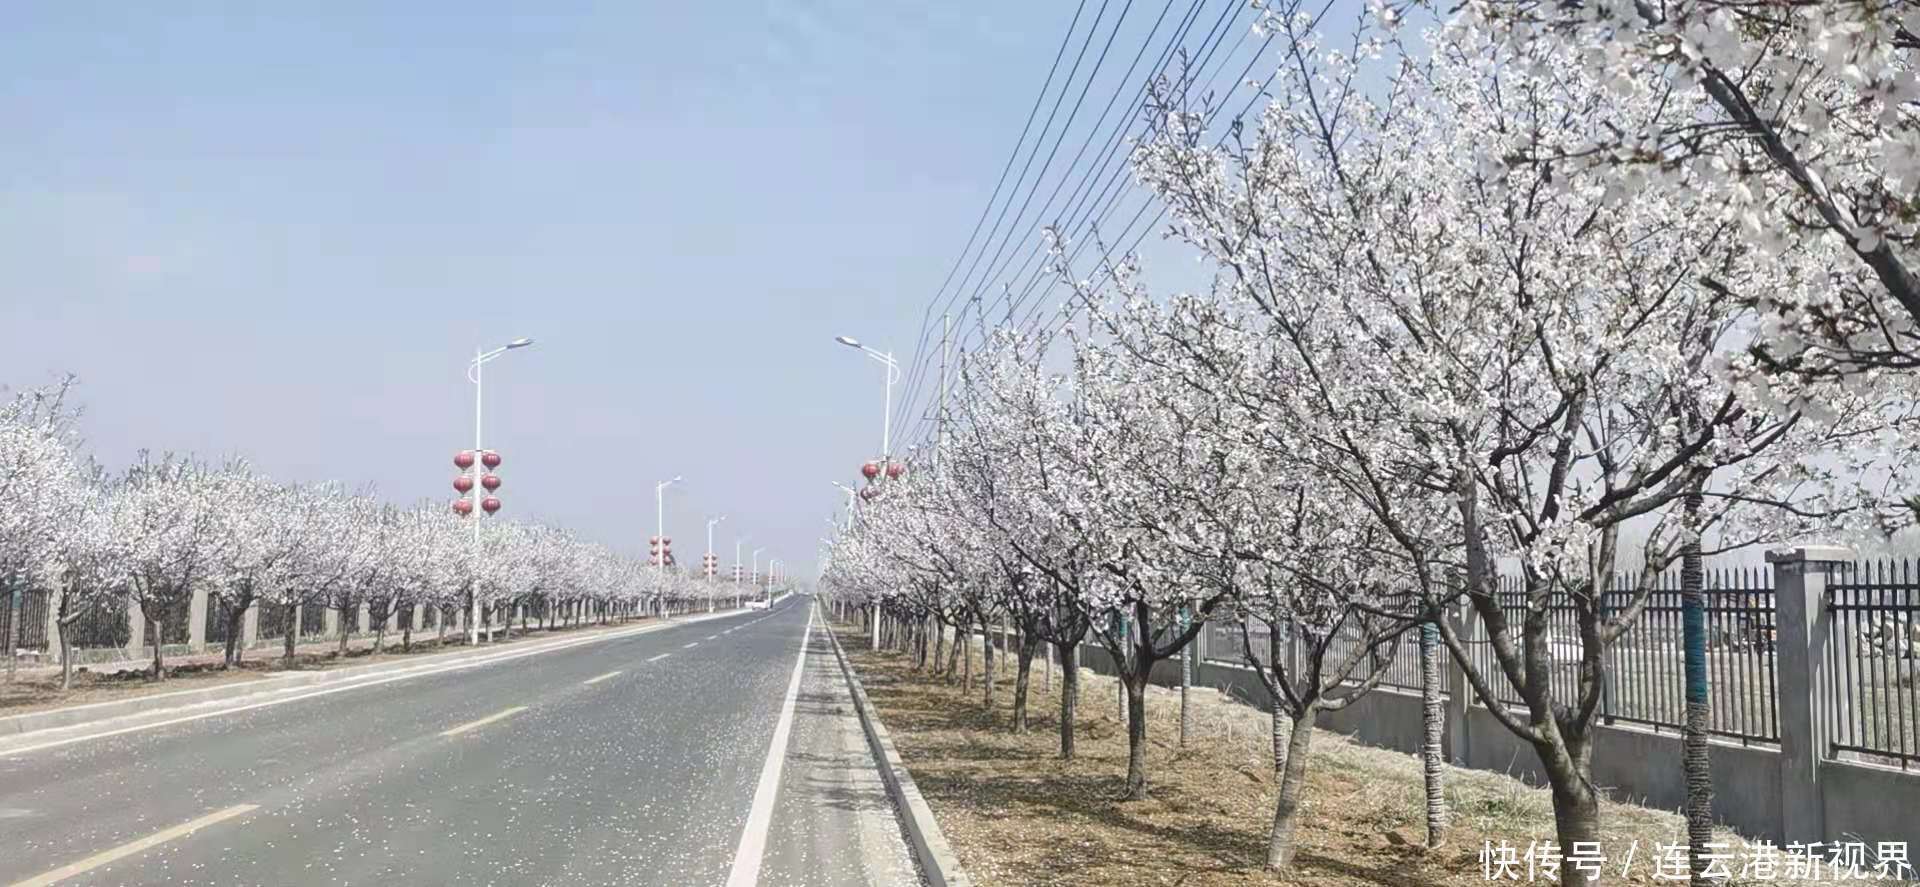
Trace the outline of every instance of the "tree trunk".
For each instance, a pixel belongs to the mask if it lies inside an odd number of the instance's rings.
[[[291,605],[292,613],[284,620],[283,645],[284,660],[290,666],[295,659],[297,642],[300,629],[297,623],[297,614],[301,605],[297,602]]]
[[[403,652],[410,652],[411,646],[412,620],[410,618],[402,630]]]
[[[1181,661],[1179,695],[1180,705],[1178,745],[1183,748],[1187,745],[1190,728],[1190,692],[1192,677],[1192,645],[1190,644],[1178,651]]]
[[[1063,664],[1059,724],[1060,746],[1060,757],[1064,760],[1072,760],[1075,756],[1075,725],[1078,694],[1078,669]],[[1056,645],[1063,663],[1072,662],[1075,645],[1070,643]]]
[[[1147,669],[1141,668],[1135,674],[1126,676],[1122,682],[1128,710],[1127,731],[1129,745],[1128,768],[1126,783],[1126,800],[1144,800],[1147,796],[1145,690],[1147,682]]]
[[[1443,843],[1446,821],[1446,808],[1444,796],[1444,771],[1443,740],[1445,711],[1441,695],[1440,658],[1438,630],[1432,623],[1421,625],[1420,642],[1423,728],[1422,759],[1426,806],[1427,848],[1437,848]]]
[[[981,623],[983,635],[983,661],[982,672],[984,689],[983,706],[990,711],[994,705],[994,697],[996,670],[996,659],[994,655],[995,639],[991,623],[982,618]]]
[[[958,623],[956,622],[953,642],[948,651],[945,671],[946,675],[946,680],[949,684],[960,676],[960,665],[959,660],[964,651],[965,645],[965,639]]]
[[[962,686],[963,694],[970,693],[972,689],[972,672],[973,674],[971,651],[971,619],[963,621],[957,633],[956,646],[960,649],[963,659]]]
[[[77,621],[77,617],[68,617],[63,614],[62,618],[58,621],[60,650],[62,670],[61,689],[62,693],[68,692],[71,687],[72,665],[71,646],[68,629],[69,625]],[[62,606],[63,610],[67,609],[67,603],[63,594]]]
[[[1684,649],[1685,709],[1683,732],[1683,765],[1686,787],[1685,816],[1687,824],[1692,885],[1700,887],[1714,882],[1704,874],[1710,862],[1713,822],[1713,792],[1708,743],[1709,679],[1707,664],[1707,625],[1702,556],[1700,542],[1695,538],[1687,543],[1682,551],[1681,580]],[[1684,506],[1689,513],[1696,513],[1701,505],[1701,496],[1695,494],[1685,497]]]
[[[242,643],[246,608],[251,607],[253,602],[248,600],[245,607],[230,608],[227,617],[228,628],[225,649],[224,668],[240,664],[242,656]]]
[[[932,659],[934,675],[941,675],[943,663],[947,666],[946,673],[951,674],[951,663],[946,659],[945,626],[936,616],[931,626],[933,635],[933,652]]]
[[[1311,702],[1300,717],[1293,719],[1275,802],[1275,816],[1270,837],[1267,861],[1268,868],[1277,871],[1285,870],[1292,862],[1295,850],[1298,815],[1304,795],[1304,783],[1316,712]]]
[[[1012,729],[1015,734],[1027,733],[1028,728],[1028,702],[1032,661],[1034,654],[1034,645],[1030,635],[1023,634],[1018,648],[1017,667]]]
[[[1578,843],[1591,843],[1597,846],[1600,841],[1600,797],[1591,780],[1590,751],[1584,746],[1568,747],[1563,754],[1545,742],[1536,747],[1551,790],[1555,817],[1556,839],[1560,847],[1571,848]],[[1585,887],[1596,887],[1601,879],[1595,874],[1584,882]],[[1570,872],[1565,883],[1571,885],[1582,883]]]
[[[160,622],[150,614],[146,619],[148,636],[151,640],[153,658],[151,676],[154,681],[166,681],[163,656],[163,647]],[[143,612],[148,608],[142,606]]]

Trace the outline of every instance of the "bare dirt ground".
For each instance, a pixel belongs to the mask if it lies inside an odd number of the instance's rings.
[[[59,669],[21,671],[8,680],[0,677],[0,715],[9,715],[257,680],[288,671],[314,671],[372,664],[465,648],[464,634],[450,632],[442,643],[432,632],[415,633],[411,650],[403,650],[398,632],[385,636],[381,651],[374,653],[371,637],[352,639],[344,656],[337,650],[337,638],[299,645],[292,661],[286,660],[278,643],[245,651],[242,663],[232,668],[221,668],[221,651],[167,659],[167,681],[154,681],[147,670],[96,671],[80,665],[75,668],[70,691],[61,692]],[[543,629],[532,627],[525,633],[516,627],[510,640],[500,633],[490,644],[509,644],[566,633],[587,632],[646,624],[651,619],[638,619],[615,624]]]
[[[983,885],[1188,885],[1311,885],[1315,887],[1461,887],[1491,883],[1482,860],[1487,842],[1515,844],[1522,857],[1530,841],[1552,841],[1553,819],[1548,793],[1506,775],[1449,768],[1446,778],[1451,819],[1447,842],[1435,850],[1425,849],[1424,790],[1417,758],[1360,744],[1325,730],[1315,736],[1296,865],[1284,875],[1267,871],[1264,864],[1274,793],[1266,713],[1196,688],[1189,743],[1178,747],[1178,693],[1156,689],[1148,702],[1150,800],[1121,801],[1127,750],[1114,681],[1083,669],[1076,760],[1058,759],[1057,694],[1045,690],[1041,664],[1034,665],[1029,734],[1011,735],[1012,667],[1003,669],[992,710],[982,707],[976,646],[974,692],[913,668],[904,655],[870,651],[860,630],[841,626],[840,636],[876,708],[969,876]],[[1684,822],[1674,812],[1610,803],[1603,811],[1609,884],[1684,884],[1656,878],[1656,846],[1684,842]],[[1769,877],[1734,877],[1728,885],[1836,883],[1829,868],[1817,880],[1787,876],[1784,863]],[[1755,852],[1729,831],[1730,872],[1737,876]],[[1521,867],[1506,883],[1555,883]],[[1620,863],[1631,848],[1635,855],[1621,878]]]

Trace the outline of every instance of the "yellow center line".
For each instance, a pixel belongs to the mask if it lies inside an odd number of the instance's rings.
[[[130,842],[68,865],[10,885],[10,887],[45,887],[76,876],[124,858],[138,854],[159,845],[190,834],[197,830],[257,810],[259,805],[239,804]]]
[[[481,719],[458,726],[442,732],[439,736],[446,737],[455,736],[511,716],[522,711],[526,710],[527,706],[515,706]]]
[[[592,685],[609,679],[623,673],[619,670],[615,670],[589,679],[583,682],[584,685]]]

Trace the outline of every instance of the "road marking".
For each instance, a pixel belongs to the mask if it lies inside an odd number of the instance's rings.
[[[726,887],[756,887],[765,849],[769,827],[783,767],[813,619],[810,611],[795,665],[754,797],[749,815],[733,860]]]
[[[719,635],[711,635],[703,640],[711,641],[716,639]]]
[[[446,737],[455,736],[511,716],[525,710],[527,706],[522,705],[509,708],[481,719],[458,726],[442,732],[439,736]]]
[[[666,658],[672,654],[669,653],[663,653],[650,658],[645,662],[651,663]]]
[[[616,670],[589,679],[583,682],[583,685],[590,685],[607,680],[622,673],[621,671]]]
[[[689,649],[698,646],[699,642],[695,641],[687,644],[683,646],[683,649]]]
[[[734,630],[730,628],[726,630],[721,634],[729,634]]]
[[[636,636],[664,629],[666,625],[650,624],[583,638],[566,639],[542,646],[490,655],[484,655],[449,663],[432,664],[386,676],[373,676],[366,680],[346,679],[338,686],[238,706],[221,708],[153,722],[63,738],[15,748],[0,747],[0,759],[77,743],[155,729],[198,720],[232,714],[421,677],[468,669],[598,642]]]
[[[9,887],[45,887],[92,870],[124,858],[138,854],[156,846],[190,834],[197,830],[257,810],[259,805],[239,804],[130,842],[68,865],[25,880],[14,883]]]

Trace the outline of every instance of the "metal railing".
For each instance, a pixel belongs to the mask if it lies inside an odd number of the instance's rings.
[[[1816,688],[1818,716],[1827,725],[1829,753],[1851,752],[1909,769],[1920,768],[1920,653],[1920,572],[1912,561],[1881,560],[1844,565],[1832,575],[1824,602],[1828,617],[1826,686]]]

